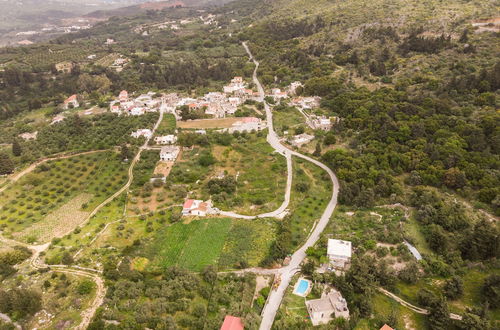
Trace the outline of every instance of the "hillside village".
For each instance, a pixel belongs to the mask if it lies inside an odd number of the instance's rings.
[[[238,0],[220,3],[148,2],[97,15],[101,18],[46,25],[43,31],[28,29],[16,32],[19,46],[0,48],[0,329],[210,329],[233,330],[313,329],[497,329],[500,323],[499,226],[499,95],[498,23],[493,2],[444,0],[439,3],[319,0],[312,5],[300,0]],[[61,35],[47,42],[37,42],[46,34]]]

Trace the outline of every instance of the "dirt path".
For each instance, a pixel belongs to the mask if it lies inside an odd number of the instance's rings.
[[[388,291],[384,289],[379,287],[378,290],[382,293],[387,296],[416,313],[426,315],[430,313],[427,309],[421,308],[411,304],[408,302]],[[457,320],[462,320],[462,316],[452,313],[450,313],[450,319]]]
[[[16,182],[20,179],[25,175],[33,171],[37,167],[42,164],[49,161],[61,159],[65,159],[73,157],[78,156],[95,153],[108,151],[110,150],[95,150],[73,154],[66,154],[58,156],[44,158],[30,165],[26,168],[19,172],[11,175],[7,178],[7,183],[0,189],[0,193],[4,191],[12,184]]]

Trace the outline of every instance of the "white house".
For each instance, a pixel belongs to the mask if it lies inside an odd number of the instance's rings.
[[[200,200],[187,199],[184,204],[183,206],[182,215],[204,216],[207,214],[208,210],[211,206],[209,202],[204,202]]]
[[[119,97],[118,97],[120,102],[127,102],[128,100],[128,96],[129,98],[128,92],[126,90],[122,90],[119,95]]]
[[[253,117],[245,117],[240,120],[232,124],[232,127],[228,128],[228,132],[230,133],[239,132],[250,132],[254,130],[257,131],[264,129],[266,127],[265,122],[261,121],[259,118]]]
[[[38,131],[34,131],[36,132],[30,133],[26,132],[19,135],[19,137],[20,137],[25,140],[35,140],[37,139]]]
[[[344,269],[346,265],[350,263],[352,252],[352,245],[350,241],[346,241],[334,239],[328,239],[327,255],[330,261],[334,268]]]
[[[135,138],[139,138],[139,137],[143,136],[147,138],[150,138],[152,135],[152,131],[149,129],[140,129],[135,132],[134,132],[130,135]]]
[[[332,122],[331,118],[323,117],[325,116],[321,117],[312,116],[311,121],[311,125],[313,129],[319,129],[327,131],[331,129],[333,125]]]
[[[155,143],[164,145],[167,144],[173,144],[177,142],[177,137],[174,135],[164,135],[166,136],[161,136],[155,137]]]
[[[242,77],[234,77],[229,85],[223,87],[224,93],[228,93],[229,94],[239,90],[245,89],[245,85]]]
[[[281,91],[281,89],[277,88],[273,88],[272,91],[271,98],[272,96],[275,101],[289,97],[288,96],[288,95],[285,91]]]
[[[323,294],[321,298],[307,301],[306,302],[307,309],[309,313],[313,326],[321,325],[322,324],[326,324],[333,319],[341,317],[347,320],[349,319],[349,311],[346,300],[342,296],[340,292],[334,289],[333,289],[327,294]]]
[[[314,136],[305,133],[301,133],[303,134],[296,135],[292,138],[291,143],[293,146],[298,147],[308,143],[314,139]]]
[[[160,155],[160,160],[163,161],[175,161],[180,151],[180,148],[177,146],[165,146],[161,148]]]
[[[130,115],[135,116],[139,116],[144,114],[145,112],[145,108],[141,107],[135,107],[130,110]]]

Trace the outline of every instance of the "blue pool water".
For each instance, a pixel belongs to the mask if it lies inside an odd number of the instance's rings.
[[[309,282],[305,280],[301,279],[298,286],[296,290],[296,293],[304,295],[307,290],[309,286]]]

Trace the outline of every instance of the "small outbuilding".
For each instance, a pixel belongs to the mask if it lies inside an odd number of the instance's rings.
[[[220,330],[243,330],[244,326],[241,318],[233,316],[227,315],[225,318]]]

